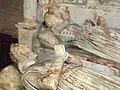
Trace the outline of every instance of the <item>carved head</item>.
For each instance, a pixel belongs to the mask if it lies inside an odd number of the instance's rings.
[[[24,70],[25,72],[27,68],[36,63],[36,59],[37,55],[32,52],[27,46],[28,45],[11,44],[10,51],[12,62],[13,60],[16,64],[17,62],[18,68],[20,71],[20,72],[24,73]]]
[[[11,44],[10,51],[11,59],[16,63],[24,61],[22,60],[34,59],[38,56],[32,52],[27,46],[27,45]]]

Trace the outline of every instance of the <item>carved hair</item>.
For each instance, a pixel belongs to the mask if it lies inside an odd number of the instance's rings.
[[[11,44],[10,51],[11,59],[16,63],[17,63],[23,60],[27,60],[33,58],[35,59],[37,55],[32,52],[27,46],[27,45]]]

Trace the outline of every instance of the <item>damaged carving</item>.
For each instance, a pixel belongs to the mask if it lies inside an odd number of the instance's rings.
[[[106,10],[101,10],[103,11],[97,9],[97,4],[100,8],[100,3],[102,7],[103,6],[114,1],[111,0],[38,0],[37,3],[39,3],[42,9],[43,13],[43,20],[38,32],[35,32],[32,38],[30,44],[32,43],[33,48],[31,49],[26,45],[18,43],[19,44],[11,44],[10,51],[11,58],[15,65],[10,65],[3,69],[0,73],[0,88],[7,90],[111,90],[120,90],[120,77],[119,79],[120,73],[120,51],[119,53],[120,45],[120,33],[119,29],[111,28],[107,27],[106,19],[104,19],[107,15]],[[34,18],[29,15],[29,18],[27,18],[27,13],[26,16],[25,22],[19,23],[18,28],[26,30],[30,32],[34,31],[34,29],[38,29],[37,26],[38,25]],[[87,12],[91,12],[90,16],[88,13],[84,16],[84,12],[79,12],[79,10],[85,10],[80,7],[77,11],[76,7],[68,6],[71,4],[76,4],[74,5],[80,4],[81,6],[88,5]],[[74,10],[80,14],[73,15],[77,19],[73,20],[72,14],[71,10]],[[106,69],[106,71],[100,71],[101,67]],[[63,2],[65,4],[70,4],[67,6],[62,6]],[[82,19],[78,16],[83,15]],[[80,25],[77,21],[81,21]],[[90,6],[93,6],[92,11]],[[91,17],[86,17],[87,14]],[[26,19],[32,19],[27,21]],[[107,72],[109,69],[111,72]],[[5,76],[7,76],[7,81],[5,77]],[[34,9],[36,10],[36,5]],[[32,7],[32,1],[31,4]]]

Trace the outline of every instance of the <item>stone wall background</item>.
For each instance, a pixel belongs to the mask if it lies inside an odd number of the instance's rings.
[[[9,34],[7,35],[12,35],[13,37],[17,37],[18,35],[17,28],[15,26],[16,23],[22,21],[23,21],[23,0],[0,0],[0,33]]]

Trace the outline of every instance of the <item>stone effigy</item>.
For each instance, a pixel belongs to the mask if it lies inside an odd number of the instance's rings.
[[[44,52],[43,53],[44,49],[42,51],[42,49],[37,52],[38,56],[31,51],[27,46],[23,45],[16,44],[12,44],[10,49],[11,53],[11,57],[14,62],[16,63],[21,74],[17,75],[22,77],[18,79],[22,80],[21,81],[24,88],[25,87],[28,90],[35,90],[40,89],[45,90],[43,89],[52,90],[56,90],[58,86],[58,81],[59,83],[60,76],[62,72],[63,65],[64,63],[67,59],[69,56],[69,63],[73,61],[74,59],[73,64],[75,64],[78,66],[82,66],[81,65],[80,61],[73,56],[69,54],[65,51],[64,45],[54,45],[54,48],[55,52],[50,50],[47,50],[48,54],[46,58],[43,56],[42,55],[42,54],[46,55],[46,51]],[[2,81],[0,84],[1,85],[2,85]],[[1,73],[0,77],[2,75]],[[20,87],[21,89],[22,87],[22,86]],[[17,72],[12,72],[15,73]],[[18,82],[17,84],[19,84]]]
[[[108,61],[114,63],[112,64],[117,63],[118,69],[120,64],[119,55],[120,55],[119,50],[120,45],[119,44],[120,32],[117,30],[104,27],[105,26],[105,22],[103,22],[102,17],[99,17],[96,12],[95,13],[93,9],[93,13],[94,17],[90,18],[88,18],[85,20],[83,25],[79,25],[71,20],[70,15],[69,8],[64,6],[64,7],[58,5],[58,1],[56,0],[50,0],[50,2],[47,2],[47,0],[44,1],[48,3],[45,7],[43,4],[43,8],[46,8],[46,11],[44,13],[44,24],[46,25],[42,25],[42,31],[36,33],[36,37],[31,37],[30,41],[34,40],[38,42],[32,43],[33,47],[33,51],[31,50],[32,46],[22,45],[21,43],[17,44],[12,44],[10,49],[11,53],[10,51],[11,58],[16,65],[17,66],[8,66],[0,72],[0,86],[2,89],[9,90],[120,90],[120,81],[119,74],[114,74],[114,72],[110,74],[92,70],[88,68],[87,68],[83,65],[84,61],[80,58],[78,59],[79,55],[73,52],[69,52],[65,50],[65,46],[67,50],[69,45],[76,46],[79,48],[84,50],[84,52],[89,52],[95,55],[107,60],[106,62]],[[27,12],[24,14],[26,18],[24,19],[28,22],[20,23],[19,24],[19,28],[32,31],[33,29],[37,29],[37,25],[35,19],[37,18],[35,13],[31,16],[33,12],[32,10],[31,12]],[[84,0],[80,0],[84,3],[82,4],[88,4],[86,5],[90,6],[94,3],[95,5],[102,4],[110,3],[109,0],[90,0],[92,1]],[[68,2],[77,4],[80,1],[76,0],[61,0],[61,2]],[[5,80],[5,76],[9,76],[7,80]],[[37,7],[34,5],[33,9],[35,9],[35,11]],[[25,6],[28,10],[27,3],[26,3]],[[37,4],[37,0],[33,3]],[[26,2],[30,2],[26,0],[25,2]],[[30,4],[32,7],[32,2]],[[39,0],[40,4],[41,0]],[[29,13],[28,17],[27,13]],[[112,66],[114,67],[116,64]],[[109,66],[109,67],[111,68],[110,64]],[[34,22],[36,23],[31,23]],[[8,68],[7,70],[5,69]],[[17,78],[12,78],[15,77]]]
[[[2,88],[6,90],[30,90],[72,90],[79,90],[83,89],[88,90],[96,90],[100,89],[100,90],[104,89],[107,90],[114,89],[118,90],[120,89],[119,84],[120,81],[118,77],[115,76],[113,77],[92,71],[82,66],[82,64],[76,57],[71,54],[66,52],[64,46],[62,45],[55,45],[53,50],[45,48],[37,48],[34,53],[27,47],[24,45],[15,44],[11,45],[11,54],[12,60],[19,66],[17,66],[20,72],[16,71],[16,70],[17,69],[13,66],[10,66],[16,72],[11,72],[15,75],[13,76],[18,78],[14,78],[9,79],[9,77],[12,77],[10,73],[5,73],[3,76],[3,72],[5,69],[2,70],[0,74],[0,80],[7,75],[9,75],[9,76],[5,83],[5,81],[0,82],[1,89]],[[10,80],[13,79],[12,81],[15,79],[15,83],[10,83]],[[11,69],[7,69],[7,72],[9,72],[12,70]],[[12,84],[8,89],[8,84]],[[17,87],[13,87],[14,84]],[[9,68],[9,67],[8,65],[8,67],[5,68]],[[20,83],[21,81],[22,83],[22,84]]]
[[[54,15],[57,16],[62,14],[63,18],[62,24],[58,21],[52,25],[52,27],[48,25],[48,27],[49,27],[53,28],[48,30],[52,30],[55,35],[64,43],[69,43],[69,42],[73,44],[74,46],[78,46],[78,47],[83,49],[96,55],[109,60],[114,60],[116,62],[120,63],[119,56],[120,55],[119,50],[118,52],[120,46],[119,45],[119,40],[120,34],[119,30],[112,29],[108,28],[105,26],[105,22],[101,19],[100,18],[95,10],[93,12],[93,18],[89,18],[84,21],[84,25],[81,26],[76,23],[70,22],[67,21],[70,20],[69,14],[64,13],[67,13],[64,10],[63,9],[63,13],[60,14],[61,10],[60,12],[56,12],[57,8],[51,8],[55,6],[57,7],[58,6],[56,2],[56,4],[49,6],[52,10]],[[98,2],[99,0],[92,0],[89,2]],[[52,22],[48,21],[45,20],[46,23],[50,23]],[[48,42],[50,41],[46,40],[44,41],[46,41],[45,45]],[[69,8],[66,10],[70,13],[69,12]],[[39,39],[43,41],[42,38],[39,38]],[[63,19],[66,17],[67,17],[67,19]],[[45,30],[46,34],[48,33]],[[56,22],[53,20],[52,18],[53,22]],[[104,1],[105,2],[108,2],[106,1],[108,0]],[[45,15],[44,15],[45,17],[47,16]],[[41,35],[42,34],[38,35],[41,36]],[[49,12],[48,15],[50,14]],[[59,24],[58,26],[56,25]],[[107,48],[106,46],[107,44]],[[102,49],[103,48],[105,49]]]

